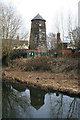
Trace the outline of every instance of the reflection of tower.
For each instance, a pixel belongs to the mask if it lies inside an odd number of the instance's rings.
[[[46,27],[45,22],[46,22],[38,13],[37,16],[34,17],[31,21],[31,31],[30,35],[29,48],[32,49],[36,49],[40,47],[41,46],[45,45],[46,47]]]
[[[45,92],[40,90],[41,89],[32,89],[31,87],[30,91],[31,105],[38,110],[44,103]]]

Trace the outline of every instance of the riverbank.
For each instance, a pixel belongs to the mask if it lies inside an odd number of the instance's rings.
[[[73,76],[73,73],[66,73],[68,74],[62,73],[64,74],[60,73],[56,74],[57,73],[43,72],[28,72],[14,71],[10,70],[12,69],[7,68],[5,69],[3,69],[3,71],[2,75],[3,81],[7,82],[20,83],[25,84],[25,85],[37,88],[40,88],[44,90],[49,92],[50,91],[56,91],[61,92],[63,93],[71,96],[72,94],[72,96],[76,95],[76,96],[80,97],[80,89],[78,76],[76,75]]]
[[[13,82],[22,83],[28,86],[29,86],[33,87],[38,88],[38,87],[45,90],[46,91],[56,91],[61,92],[68,95],[75,95],[79,97],[80,97],[80,83],[78,71],[78,59],[69,57],[62,58],[64,57],[59,58],[41,57],[40,58],[28,59],[22,59],[24,58],[12,60],[10,66],[6,68],[3,67],[2,77],[3,81],[8,82]]]

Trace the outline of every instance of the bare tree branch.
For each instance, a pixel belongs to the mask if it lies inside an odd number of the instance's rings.
[[[1,3],[0,4],[0,39],[2,39],[2,51],[3,55],[9,55],[14,46],[13,42],[14,38],[16,40],[18,33],[20,37],[20,39],[25,39],[25,41],[28,36],[28,33],[24,26],[23,21],[21,16],[17,15],[17,13],[13,7],[12,6],[8,6]],[[17,42],[16,43],[17,45]]]

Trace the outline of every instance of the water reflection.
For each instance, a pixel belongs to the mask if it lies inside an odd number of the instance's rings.
[[[78,111],[77,106],[78,108],[77,103],[77,98],[71,98],[67,96],[60,94],[57,98],[55,92],[53,96],[53,94],[48,94],[46,95],[47,99],[46,97],[47,100],[45,102],[47,103],[47,107],[50,111],[50,116],[54,118],[78,118]]]
[[[2,98],[3,96],[2,114],[3,118],[23,118],[23,114],[25,118],[26,117],[25,114],[27,112],[28,117],[31,117],[30,112],[29,113],[30,109],[29,105],[30,103],[30,95],[29,97],[30,93],[29,90],[26,89],[25,92],[20,92],[16,90],[13,88],[12,87],[10,84],[3,84],[3,89]]]
[[[26,86],[22,84],[21,86],[21,84],[11,83],[11,86],[18,91],[21,92],[26,90]]]
[[[31,104],[36,110],[40,109],[40,107],[44,104],[45,92],[43,91],[42,93],[40,89],[36,89],[38,90],[30,88],[30,92]]]
[[[26,90],[25,85],[23,89],[18,85],[13,84],[11,85],[10,83],[8,84],[3,83],[3,91],[2,95],[3,99],[2,108],[3,106],[2,113],[3,118],[78,118],[78,102],[80,99],[78,98],[73,98],[62,94],[50,93],[46,93],[43,91],[39,89],[35,89],[29,88],[31,89],[27,89]]]

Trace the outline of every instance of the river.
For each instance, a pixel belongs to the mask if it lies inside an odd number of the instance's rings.
[[[80,99],[75,97],[71,97],[66,95],[64,95],[60,93],[48,93],[40,89],[33,88],[29,88],[25,86],[16,84],[8,83],[3,83],[2,88],[2,117],[5,118],[77,118],[79,117],[80,119],[79,113]]]

